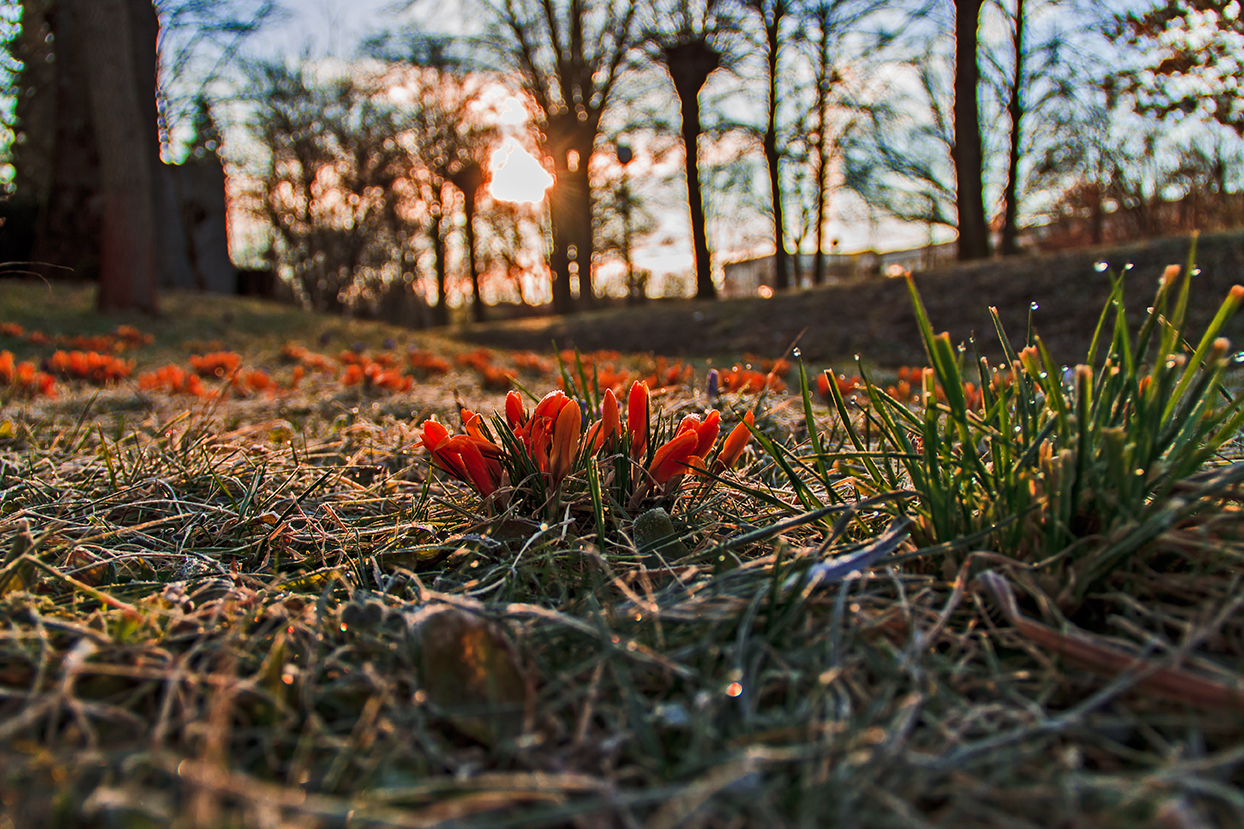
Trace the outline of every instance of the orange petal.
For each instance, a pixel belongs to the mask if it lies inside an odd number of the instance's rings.
[[[628,413],[627,428],[631,436],[631,456],[637,459],[643,456],[647,447],[649,432],[649,408],[650,398],[648,386],[645,381],[637,381],[631,387],[628,397]]]
[[[552,475],[555,483],[561,481],[571,468],[579,447],[581,432],[581,413],[579,405],[576,401],[571,400],[561,408],[555,427],[553,450],[550,462]]]
[[[751,433],[748,427],[754,425],[754,415],[750,411],[745,414],[744,421],[736,426],[727,437],[723,444],[721,451],[718,457],[718,465],[722,468],[730,468],[737,462],[750,439]]]
[[[570,399],[560,390],[552,390],[540,400],[532,414],[533,418],[547,417],[555,421],[561,410]]]
[[[430,451],[434,449],[448,436],[448,431],[443,425],[436,421],[432,420],[428,420],[423,424],[422,439],[423,446]]]
[[[467,436],[461,435],[449,439],[448,446],[457,452],[465,468],[467,475],[466,480],[473,484],[481,496],[488,497],[496,488],[496,483],[492,480],[488,466],[475,443]]]
[[[591,452],[596,455],[607,443],[611,443],[620,433],[620,427],[619,410],[616,397],[611,389],[606,389],[603,398],[601,420],[594,424],[589,434],[593,436],[587,443],[592,447]]]
[[[486,440],[482,430],[482,416],[464,408],[462,411],[464,429],[467,434],[482,440]]]
[[[687,461],[692,455],[699,438],[693,430],[688,430],[657,448],[652,462],[649,468],[649,472],[656,483],[663,484],[676,474],[682,473],[687,470]]]
[[[468,472],[460,456],[460,452],[453,444],[454,437],[446,436],[430,453],[433,461],[437,466],[460,480],[466,481],[470,480]]]
[[[526,418],[521,396],[517,391],[512,390],[507,393],[505,404],[505,412],[508,423],[513,427],[522,425],[526,420]]]
[[[720,429],[720,413],[716,410],[710,410],[702,423],[697,428],[698,442],[693,455],[703,457],[708,453],[718,437]]]
[[[688,414],[683,419],[675,431],[675,436],[679,435],[689,430],[698,432],[701,421],[699,416],[695,414]]]

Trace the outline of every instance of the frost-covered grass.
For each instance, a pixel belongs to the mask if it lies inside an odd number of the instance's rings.
[[[1181,330],[1186,283],[1171,276],[1140,331],[1106,308],[1095,351],[1067,371],[1047,360],[1038,341],[999,330],[1010,351],[1005,366],[984,365],[939,336],[912,294],[929,356],[917,406],[870,385],[821,405],[807,371],[790,392],[713,399],[685,387],[651,399],[652,444],[642,458],[625,443],[578,455],[554,488],[537,463],[512,456],[489,496],[430,465],[419,427],[430,414],[460,432],[455,392],[490,421],[494,403],[457,370],[399,393],[310,371],[296,388],[191,398],[119,384],[97,391],[68,383],[57,401],[7,399],[0,430],[0,826],[1055,826],[1238,825],[1244,822],[1244,605],[1238,403],[1224,383],[1233,359],[1216,332]],[[751,441],[736,465],[639,491],[656,452],[686,415],[712,406],[721,413],[722,435],[752,412]],[[287,338],[314,345],[318,334],[291,320],[280,341],[235,330],[227,347],[292,387],[278,350]],[[601,403],[590,372],[565,363],[587,434]],[[173,331],[154,345],[152,364],[177,357]],[[538,398],[556,377],[523,379]],[[526,449],[492,434],[511,456]]]

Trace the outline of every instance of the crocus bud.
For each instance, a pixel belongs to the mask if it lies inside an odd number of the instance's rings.
[[[642,458],[646,450],[649,434],[649,390],[645,381],[638,381],[633,384],[628,395],[628,415],[627,428],[631,436],[631,456],[636,459]]]

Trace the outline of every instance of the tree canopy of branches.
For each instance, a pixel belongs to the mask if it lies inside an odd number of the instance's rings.
[[[158,48],[161,59],[159,84],[157,94],[160,116],[161,141],[167,153],[176,157],[204,103],[214,106],[233,94],[242,50],[251,37],[282,17],[282,8],[276,0],[153,0],[161,22]]]
[[[604,113],[611,102],[634,40],[638,3],[615,3],[608,0],[496,0],[491,7],[499,28],[496,44],[518,77],[521,89],[531,102],[541,153],[552,161],[555,183],[550,194],[551,262],[554,311],[562,314],[574,310],[571,276],[578,276],[580,304],[588,307],[593,303],[593,210],[589,165]]]
[[[435,255],[437,286],[436,320],[440,325],[448,322],[446,274],[446,236],[451,230],[457,201],[455,191],[462,196],[463,223],[474,319],[483,321],[485,313],[481,295],[475,224],[478,193],[485,182],[484,161],[496,138],[496,128],[485,123],[473,109],[478,105],[481,79],[464,77],[442,67],[410,67],[405,73],[414,75],[414,83],[408,85],[412,101],[404,109],[401,124],[403,130],[402,141],[410,153],[409,186],[413,187]]]
[[[1150,59],[1140,66],[1123,70],[1115,75],[1112,92],[1130,96],[1138,112],[1157,116],[1190,115],[1215,120],[1244,136],[1244,101],[1239,92],[1244,80],[1244,22],[1238,0],[1162,0],[1144,13],[1130,13],[1117,19],[1113,37],[1129,46],[1145,50]]]
[[[782,158],[778,138],[779,84],[779,57],[787,38],[787,23],[792,11],[791,0],[745,0],[745,5],[755,16],[760,25],[760,51],[765,70],[764,75],[766,91],[766,119],[761,142],[768,173],[773,231],[774,257],[774,287],[779,291],[790,287],[789,253],[786,246],[781,164]]]
[[[251,90],[256,102],[252,130],[269,156],[258,199],[260,213],[272,229],[271,252],[282,276],[289,281],[306,304],[318,310],[342,311],[354,301],[352,294],[373,288],[385,279],[385,269],[393,266],[393,251],[404,249],[404,221],[398,210],[408,169],[406,151],[398,141],[398,115],[372,88],[350,77],[325,81],[311,77],[308,70],[269,62],[254,67]]]

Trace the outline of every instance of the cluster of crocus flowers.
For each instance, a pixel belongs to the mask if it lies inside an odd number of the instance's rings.
[[[28,397],[44,396],[50,398],[56,398],[54,377],[38,370],[32,362],[17,362],[9,350],[0,351],[0,386],[8,387],[6,391]]]
[[[436,466],[454,477],[471,485],[486,499],[498,489],[503,477],[503,471],[499,460],[501,453],[500,447],[479,434],[479,423],[468,421],[468,429],[473,425],[477,432],[452,436],[442,424],[430,420],[423,423],[422,442]],[[472,419],[480,417],[473,414]]]
[[[464,434],[451,435],[443,425],[433,420],[423,423],[422,442],[435,466],[470,485],[486,499],[498,490],[509,471],[537,474],[556,491],[572,472],[595,459],[616,461],[622,458],[640,473],[624,476],[632,485],[628,500],[635,505],[656,488],[669,493],[686,473],[715,475],[736,464],[750,438],[754,418],[750,411],[721,444],[711,469],[708,465],[720,433],[720,413],[712,409],[703,417],[691,414],[682,419],[671,438],[648,450],[652,432],[651,401],[646,383],[633,383],[627,398],[625,424],[616,395],[608,388],[602,396],[600,417],[585,426],[582,405],[559,389],[547,393],[529,413],[519,393],[511,390],[506,399],[503,419],[495,425],[509,432],[499,441],[486,432],[481,415],[463,408]]]
[[[51,373],[62,377],[84,380],[96,385],[108,385],[117,383],[130,376],[134,368],[134,362],[121,360],[113,356],[92,351],[56,351],[47,362]]]

